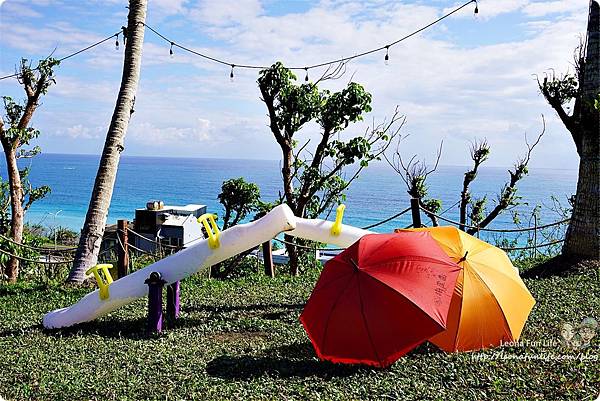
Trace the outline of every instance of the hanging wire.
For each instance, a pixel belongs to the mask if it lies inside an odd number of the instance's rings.
[[[456,13],[472,3],[476,3],[475,13],[478,13],[477,0],[470,0],[426,25],[386,45],[348,56],[301,67],[297,66],[289,67],[290,70],[304,70],[308,72],[308,70],[333,64],[345,62],[371,54],[380,51],[385,50],[388,61],[390,56],[387,53],[390,47],[395,45],[412,37],[438,23]],[[234,65],[238,68],[251,69],[264,69],[269,66],[250,64],[238,63],[234,63],[199,52],[191,48],[176,42],[167,37],[151,26],[144,22],[140,22],[153,33],[167,42],[180,49],[213,62],[229,66]],[[305,76],[305,81],[308,79]]]
[[[109,40],[111,40],[121,32],[120,30],[119,32],[111,34],[111,35],[97,42],[79,50],[61,58],[57,60],[59,63],[70,58],[89,50]],[[21,74],[19,73],[12,74],[0,77],[0,81],[8,78],[17,77]],[[37,70],[37,67],[32,70]]]
[[[389,61],[389,48],[425,30],[447,18],[461,10],[471,3],[475,3],[475,14],[478,14],[478,7],[477,0],[470,0],[430,23],[390,43],[386,45],[349,56],[302,67],[290,67],[289,70],[305,70],[307,74],[304,81],[308,81],[308,70],[333,64],[342,63],[374,53],[384,50],[386,51],[386,61]],[[168,38],[155,29],[144,22],[139,22],[155,34],[170,44],[170,55],[173,56],[173,46],[187,52],[217,63],[230,66],[234,65],[239,68],[250,69],[265,69],[269,66],[246,64],[240,64],[227,61],[201,53],[178,43]],[[118,49],[118,35],[122,32],[124,41],[126,40],[126,28],[122,26],[122,30],[107,37],[95,43],[90,45],[57,60],[61,62],[93,48],[111,39],[116,37],[115,46]],[[0,80],[14,77],[18,77],[21,73],[16,73],[0,77]]]

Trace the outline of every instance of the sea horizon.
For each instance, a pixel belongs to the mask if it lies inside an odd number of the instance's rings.
[[[277,199],[281,184],[279,161],[274,160],[138,156],[122,155],[108,218],[106,224],[115,224],[117,219],[133,220],[135,209],[145,207],[147,201],[161,200],[170,205],[205,204],[208,212],[222,215],[222,207],[216,198],[225,179],[241,177],[260,186],[262,200],[271,201]],[[65,227],[78,232],[84,223],[100,155],[44,153],[32,159],[22,160],[21,165],[31,165],[30,179],[34,186],[50,185],[51,193],[33,205],[26,215],[26,223],[39,224],[49,228]],[[364,227],[388,218],[409,206],[409,197],[402,179],[383,161],[365,169],[359,178],[350,187],[347,194],[344,223],[360,227]],[[560,216],[549,209],[552,194],[566,204],[566,198],[575,192],[578,171],[532,167],[529,174],[519,184],[519,194],[524,198],[518,208],[524,220],[536,204],[543,204],[539,225],[559,220]],[[430,196],[441,199],[445,217],[458,221],[458,208],[455,204],[459,198],[464,173],[468,167],[441,165],[429,178]],[[507,167],[483,166],[472,188],[474,197],[488,196],[488,205],[492,205],[496,194],[508,178]],[[397,228],[403,228],[411,223],[410,213],[374,228],[378,232],[390,232]],[[505,211],[489,227],[506,229],[515,227],[511,213]],[[1,175],[5,178],[6,170],[3,166]],[[423,223],[429,223],[424,215]]]

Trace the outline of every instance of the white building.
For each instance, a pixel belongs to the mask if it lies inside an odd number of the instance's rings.
[[[129,241],[135,246],[148,252],[154,252],[158,246],[157,243],[179,247],[185,247],[194,241],[205,237],[203,236],[202,225],[198,223],[197,218],[206,213],[207,205],[192,204],[184,206],[171,206],[163,205],[162,202],[148,202],[147,207],[145,208],[136,209],[133,229],[139,236],[135,235],[131,235]]]

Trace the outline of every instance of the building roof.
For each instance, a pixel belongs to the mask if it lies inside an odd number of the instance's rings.
[[[182,215],[166,214],[166,218],[162,224],[162,226],[183,226],[188,219],[193,217],[189,215],[183,216]]]
[[[164,205],[164,207],[160,209],[155,210],[151,210],[150,211],[166,213],[171,212],[180,213],[184,212],[191,213],[196,211],[199,209],[206,207],[206,205],[196,204],[189,204],[184,206],[170,205]],[[138,208],[135,210],[150,210],[148,209],[144,207],[142,208]]]

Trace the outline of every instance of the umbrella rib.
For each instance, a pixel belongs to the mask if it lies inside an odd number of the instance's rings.
[[[324,355],[326,354],[325,349],[327,343],[326,340],[330,319],[339,301],[346,292],[348,289],[352,281],[352,277],[351,277],[345,287],[343,291],[341,291],[331,308],[327,316],[324,330],[323,335],[323,343],[322,354]],[[357,274],[356,272],[352,275]]]
[[[358,291],[360,303],[360,307],[361,313],[369,341],[376,358],[380,364],[380,365],[384,365],[380,357],[379,356],[373,341],[366,316],[364,312],[364,306],[361,289],[360,280],[357,279]]]
[[[463,280],[463,284],[462,293],[460,299],[460,304],[459,311],[457,328],[456,333],[453,344],[453,350],[457,350],[458,340],[460,333],[462,314],[464,304],[464,293],[466,285],[465,282],[466,280],[465,275],[466,263],[462,268]],[[452,296],[454,296],[454,289],[453,292]],[[462,262],[460,263],[464,263],[466,262]],[[458,282],[458,277],[457,280]]]

